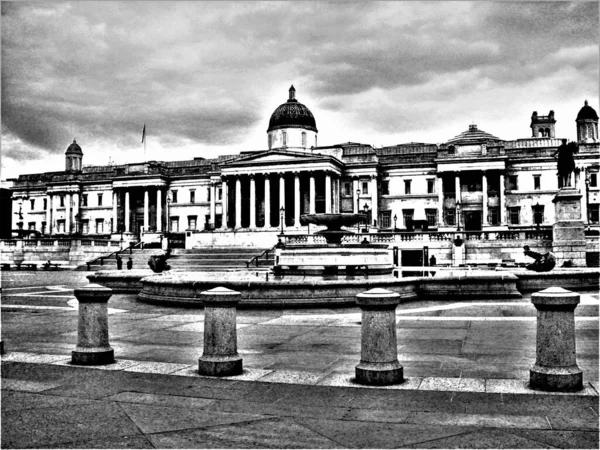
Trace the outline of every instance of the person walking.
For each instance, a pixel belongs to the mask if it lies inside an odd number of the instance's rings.
[[[116,261],[117,267],[118,270],[122,270],[122,268],[123,262],[121,257],[117,253],[116,257]]]
[[[127,263],[127,269],[130,270],[131,270],[133,265],[133,261],[132,261],[131,257],[129,257]]]

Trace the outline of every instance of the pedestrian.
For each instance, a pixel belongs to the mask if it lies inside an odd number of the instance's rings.
[[[435,256],[433,255],[432,255],[429,260],[429,265],[431,266],[435,266],[437,261],[436,260]]]
[[[118,270],[122,270],[122,264],[123,266],[122,258],[117,253],[116,257],[116,261],[117,267]]]
[[[132,261],[131,257],[129,257],[127,263],[127,269],[130,270],[131,270],[133,265],[133,261]]]

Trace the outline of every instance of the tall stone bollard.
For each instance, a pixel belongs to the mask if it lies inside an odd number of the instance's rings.
[[[537,310],[537,329],[536,362],[530,370],[530,388],[548,391],[574,391],[583,389],[583,375],[576,361],[576,347],[574,311],[580,301],[580,295],[556,286],[533,294],[532,301]]]
[[[384,289],[377,288],[357,295],[356,303],[362,310],[361,345],[361,361],[356,367],[356,381],[361,384],[376,385],[387,385],[400,383],[404,381],[403,374],[403,369],[397,358],[397,343],[395,310],[400,301],[400,296],[396,293],[391,292]]]
[[[199,359],[198,373],[202,375],[217,376],[228,376],[237,375],[243,373],[242,359],[237,352],[236,307],[241,297],[241,293],[222,287],[218,287],[200,294],[204,307],[205,314],[204,329],[204,353]]]
[[[74,294],[79,302],[78,341],[75,349],[72,353],[72,363],[80,365],[102,365],[114,363],[114,351],[109,344],[108,319],[107,305],[108,301],[112,294],[112,289],[95,284],[91,284],[82,288],[75,289]]]

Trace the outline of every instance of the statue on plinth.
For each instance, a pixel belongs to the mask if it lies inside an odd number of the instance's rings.
[[[525,245],[524,250],[525,255],[535,259],[533,263],[526,266],[526,269],[538,272],[546,272],[551,270],[555,267],[556,261],[555,256],[550,252],[543,254],[531,251],[529,246]]]
[[[553,156],[556,157],[558,154],[557,165],[559,180],[559,188],[568,187],[574,187],[572,184],[572,177],[571,175],[575,169],[574,154],[578,152],[578,147],[575,142],[567,143],[567,139],[562,139],[562,144],[557,149]]]

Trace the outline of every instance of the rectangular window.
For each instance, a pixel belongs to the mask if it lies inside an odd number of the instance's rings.
[[[590,223],[599,223],[600,221],[599,207],[600,205],[596,204],[590,204],[588,214]]]
[[[222,199],[222,187],[219,187],[217,193],[218,191],[218,200],[221,201]]]
[[[89,226],[89,220],[87,219],[83,219],[81,223],[82,223],[82,230],[83,234],[89,234],[90,231]]]
[[[194,190],[190,190],[190,203],[195,203],[195,192]]]
[[[46,234],[46,232],[47,222],[43,221],[41,224],[41,232],[42,234]]]
[[[177,203],[178,201],[177,191],[176,190],[172,190],[174,191],[171,191],[172,199],[172,203]]]
[[[539,175],[535,175],[533,176],[534,180],[534,190],[540,190],[541,188],[541,176]]]
[[[58,233],[64,233],[65,231],[65,220],[63,219],[59,219],[61,220],[57,220],[57,223]]]
[[[509,218],[510,224],[514,225],[518,225],[520,222],[520,207],[509,207]]]
[[[597,187],[597,173],[590,173],[590,187]]]
[[[444,211],[444,221],[446,225],[450,226],[454,226],[456,223],[456,214],[455,209],[451,208],[445,208]]]
[[[532,207],[533,219],[534,224],[539,225],[541,225],[544,221],[544,206],[542,205],[537,205],[539,206],[534,206]]]
[[[96,225],[96,234],[102,234],[104,231],[104,220],[102,219],[96,219],[95,223]]]
[[[82,206],[87,207],[88,205],[88,196],[87,194],[83,194],[82,197]]]
[[[47,210],[47,199],[44,198],[43,201],[43,210]]]
[[[98,206],[102,206],[102,198],[103,194],[97,194],[98,200]]]
[[[170,231],[173,232],[178,232],[179,230],[179,217],[171,217],[171,222]]]
[[[382,195],[389,195],[389,181],[382,181],[382,185],[381,183],[382,189]]]
[[[382,211],[380,220],[381,222],[380,224],[381,228],[391,228],[392,225],[391,220],[391,211]]]
[[[362,194],[364,195],[368,195],[369,193],[369,182],[362,182]]]
[[[507,177],[508,185],[508,190],[518,190],[518,179],[517,175],[511,175]]]
[[[404,180],[404,185],[405,195],[410,195],[411,193],[411,181],[413,180]]]
[[[32,212],[34,209],[35,211],[35,199],[30,199],[31,207]]]
[[[405,228],[409,228],[412,227],[412,223],[414,214],[414,210],[412,209],[403,209],[402,211],[404,224]]]
[[[435,180],[433,179],[427,179],[427,192],[428,194],[432,194],[435,193]]]
[[[351,183],[349,182],[344,182],[344,195],[346,196],[350,196],[352,195],[351,188]]]
[[[428,224],[429,227],[433,227],[437,226],[437,209],[425,209],[425,213]]]
[[[196,230],[197,228],[197,216],[188,216],[188,229],[192,230]]]
[[[500,219],[499,208],[497,207],[490,207],[488,210],[488,220],[490,225],[499,225],[500,223]]]
[[[31,230],[35,230],[35,222],[29,222],[28,225],[28,229]]]
[[[65,205],[65,197],[66,196],[62,195],[58,198],[60,198],[60,207],[64,207]]]

